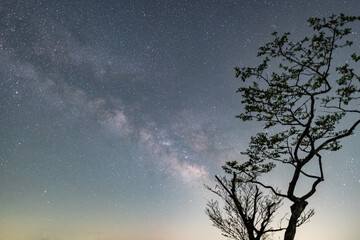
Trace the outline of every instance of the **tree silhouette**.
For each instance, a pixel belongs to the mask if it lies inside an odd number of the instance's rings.
[[[207,205],[206,212],[215,227],[219,228],[224,236],[236,240],[266,240],[271,233],[282,231],[286,229],[280,225],[285,216],[280,221],[278,226],[274,227],[273,221],[277,211],[282,205],[282,198],[276,195],[270,191],[267,195],[263,193],[256,184],[242,182],[242,177],[238,177],[234,171],[231,180],[225,177],[220,178],[216,176],[217,185],[213,188],[206,186],[209,190],[217,195],[223,202],[223,212],[221,209],[218,201],[210,200]],[[299,226],[306,222],[309,218],[313,216],[314,212],[311,208],[306,214],[302,214],[297,224]]]
[[[244,106],[244,112],[237,116],[243,121],[250,121],[254,120],[262,122],[265,131],[252,137],[248,149],[241,153],[248,158],[246,162],[241,163],[236,161],[229,162],[223,167],[227,173],[244,176],[241,181],[270,190],[274,195],[291,201],[290,217],[286,228],[284,240],[294,240],[297,227],[302,220],[302,215],[308,203],[308,199],[313,196],[319,183],[324,181],[323,162],[323,151],[338,151],[341,147],[339,140],[351,135],[360,122],[359,95],[359,87],[360,77],[353,68],[360,59],[356,53],[350,54],[346,62],[338,65],[333,60],[336,53],[352,46],[353,42],[348,39],[351,32],[350,24],[360,19],[360,17],[340,15],[331,15],[327,18],[312,18],[308,20],[313,31],[313,35],[296,42],[289,40],[290,33],[281,34],[273,33],[274,40],[259,48],[258,57],[264,58],[261,64],[256,67],[235,68],[236,74],[245,84],[237,90],[242,94],[242,102]],[[281,192],[275,187],[259,180],[262,175],[269,172],[275,167],[277,163],[292,166],[292,175],[285,193]],[[297,195],[294,191],[301,181],[300,177],[313,181],[310,187],[304,194]],[[307,166],[316,164],[318,174],[309,173]],[[276,64],[278,70],[273,70]],[[310,172],[315,172],[314,166]]]
[[[268,233],[284,230],[280,227],[273,229],[270,225],[277,210],[281,205],[282,199],[274,194],[268,195],[264,195],[255,184],[243,184],[237,177],[235,172],[231,180],[229,180],[224,177],[221,179],[216,176],[217,184],[214,189],[206,187],[211,191],[220,197],[224,203],[223,209],[224,213],[220,210],[218,201],[210,200],[207,205],[206,212],[215,227],[219,228],[224,236],[236,240],[266,240]]]

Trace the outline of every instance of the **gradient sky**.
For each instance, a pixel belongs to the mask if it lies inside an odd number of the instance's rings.
[[[271,40],[270,33],[290,31],[296,40],[308,31],[307,18],[315,16],[327,16],[333,13],[360,14],[360,0],[318,0],[300,1],[250,0],[228,1],[50,1],[0,0],[0,240],[212,240],[225,239],[211,224],[204,212],[206,201],[214,197],[204,188],[203,183],[213,185],[214,174],[222,174],[221,165],[228,160],[242,160],[239,152],[245,149],[251,136],[259,130],[260,125],[256,123],[243,123],[233,117],[241,112],[240,95],[234,92],[241,83],[234,76],[234,66],[254,65],[259,61],[256,57],[258,46]],[[308,205],[317,211],[312,221],[298,230],[296,240],[357,240],[360,236],[360,172],[359,129],[356,134],[345,140],[342,151],[327,154],[324,169],[326,178]],[[277,185],[285,184],[289,181],[284,174],[273,174],[272,179]],[[360,28],[354,25],[354,49],[360,53],[360,41],[356,33]],[[342,62],[345,56],[339,53],[337,61]]]

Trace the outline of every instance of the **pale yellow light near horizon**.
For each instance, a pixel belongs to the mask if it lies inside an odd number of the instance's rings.
[[[176,222],[165,224],[156,223],[156,219],[152,222],[135,224],[137,223],[118,223],[110,222],[106,223],[102,222],[88,222],[84,221],[83,223],[59,222],[58,224],[48,223],[42,219],[33,219],[24,219],[2,220],[0,223],[0,239],[13,240],[98,240],[175,240],[193,239],[202,240],[213,240],[222,238],[220,232],[216,228],[212,227],[210,222],[200,222],[196,220],[182,223]]]
[[[29,220],[23,219],[18,222],[2,221],[0,229],[0,239],[9,240],[102,240],[185,240],[189,240],[193,239],[202,240],[216,240],[227,239],[221,235],[220,231],[208,224],[198,222],[176,223],[161,226],[158,224],[150,224],[139,227],[138,225],[125,225],[113,223],[109,223],[105,225],[101,223],[81,224],[71,224],[71,222],[54,225],[49,224],[44,226],[44,222],[33,219]],[[313,224],[308,224],[298,229],[295,240],[339,240],[345,235],[351,237],[350,239],[357,240],[356,231],[356,220],[351,223],[354,228],[354,232],[344,232],[341,222],[337,223],[336,216],[331,219],[324,219],[320,218],[314,219]],[[278,240],[282,240],[282,234],[276,234],[273,239]],[[335,231],[331,231],[331,236],[325,229],[338,229]]]

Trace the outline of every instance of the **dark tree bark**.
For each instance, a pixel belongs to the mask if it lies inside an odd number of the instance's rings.
[[[298,225],[298,222],[301,217],[301,215],[304,211],[308,203],[305,201],[298,201],[300,202],[295,202],[291,207],[291,216],[287,227],[285,233],[284,240],[293,240],[295,236],[296,232],[296,229]]]

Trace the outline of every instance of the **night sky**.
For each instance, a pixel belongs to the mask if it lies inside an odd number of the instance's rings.
[[[214,196],[205,189],[204,184],[214,185],[214,174],[223,174],[221,167],[226,161],[243,159],[239,152],[246,149],[250,137],[262,129],[259,123],[243,123],[234,117],[242,111],[241,96],[234,91],[242,84],[235,76],[234,66],[253,66],[260,61],[256,57],[258,46],[272,40],[270,33],[291,31],[293,40],[299,40],[309,29],[306,20],[310,17],[328,16],[333,13],[360,14],[360,0],[291,1],[257,0],[222,1],[46,1],[0,0],[0,240],[213,240],[224,239],[204,213],[206,202]],[[339,152],[328,153],[324,162],[325,179],[310,202],[309,207],[315,208],[316,214],[310,222],[298,230],[296,240],[357,240],[360,235],[360,167],[359,128],[354,135],[343,141],[344,146]],[[353,28],[354,51],[360,52],[360,23]],[[289,183],[288,176],[278,173],[270,178],[279,186]],[[347,55],[337,51],[335,61],[345,62]]]

